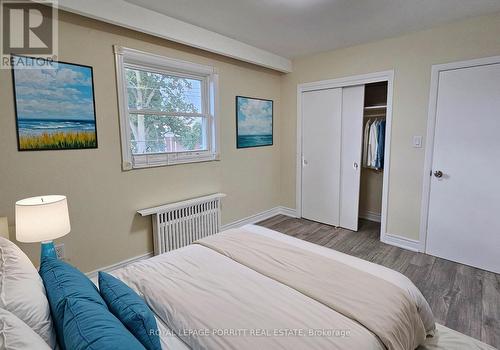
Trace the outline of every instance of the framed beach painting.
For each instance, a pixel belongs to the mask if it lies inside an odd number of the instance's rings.
[[[267,146],[273,145],[273,101],[264,99],[253,98],[241,96],[236,96],[236,126],[237,148],[243,148]]]
[[[13,78],[16,118],[18,147],[19,151],[50,150],[80,149],[97,148],[97,139],[92,67],[62,62],[54,62],[53,67],[35,68],[34,62],[35,58],[20,56],[16,56],[16,60],[20,60],[22,64],[13,68]]]

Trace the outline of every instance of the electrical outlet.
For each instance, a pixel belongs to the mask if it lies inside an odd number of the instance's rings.
[[[55,245],[56,254],[59,260],[64,260],[64,243],[60,243],[60,244]]]

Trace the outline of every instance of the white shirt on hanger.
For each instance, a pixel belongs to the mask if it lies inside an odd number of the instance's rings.
[[[378,121],[376,121],[371,124],[369,133],[368,150],[368,166],[373,167],[375,167],[375,163],[377,151],[378,143],[378,131],[377,129]]]
[[[368,120],[365,125],[364,129],[363,146],[363,157],[362,164],[365,166],[369,166],[368,159],[369,149],[368,145],[370,129],[370,120]]]

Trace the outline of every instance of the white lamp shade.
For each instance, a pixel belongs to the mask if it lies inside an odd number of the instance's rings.
[[[9,239],[9,233],[8,222],[7,217],[0,217],[0,237],[3,237]]]
[[[28,198],[16,202],[15,210],[16,222],[16,239],[21,242],[40,242],[49,241],[64,236],[71,230],[66,196],[56,195],[43,196]]]

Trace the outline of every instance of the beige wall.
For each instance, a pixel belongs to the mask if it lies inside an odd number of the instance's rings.
[[[424,150],[411,148],[412,135],[425,135],[431,64],[496,55],[500,55],[500,14],[457,22],[436,29],[294,60],[294,73],[285,75],[233,60],[63,12],[60,17],[60,60],[94,66],[95,89],[99,148],[95,150],[26,152],[17,152],[11,74],[6,70],[0,70],[0,216],[8,215],[11,225],[14,221],[14,201],[24,197],[43,194],[65,194],[69,197],[72,232],[61,240],[66,243],[66,256],[70,262],[87,271],[152,251],[150,220],[135,215],[136,209],[219,191],[229,194],[223,204],[223,224],[280,205],[295,207],[296,98],[297,83],[328,79],[391,69],[395,69],[394,106],[389,197],[388,232],[418,239]],[[220,73],[221,125],[221,161],[122,172],[121,161],[116,88],[112,44],[118,44],[168,56],[216,66]],[[238,94],[273,99],[275,103],[275,145],[271,147],[237,150],[235,146],[234,96]],[[38,244],[22,245],[34,261],[38,261]],[[11,239],[15,235],[11,227]]]
[[[10,224],[14,224],[14,202],[21,198],[44,194],[66,194],[69,199],[72,233],[58,241],[65,242],[66,257],[84,272],[152,251],[151,226],[149,218],[138,217],[135,213],[137,209],[219,191],[225,192],[228,196],[223,203],[223,223],[227,223],[273,207],[280,204],[280,187],[279,134],[275,133],[275,146],[240,150],[235,148],[235,94],[273,99],[275,103],[275,128],[280,129],[280,74],[275,72],[102,23],[61,12],[59,32],[60,60],[93,66],[99,148],[95,150],[24,152],[17,152],[11,71],[0,70],[0,216],[8,215]],[[122,172],[114,64],[113,43],[167,56],[217,67],[220,79],[221,161]],[[38,262],[39,244],[21,245],[34,261]],[[11,240],[16,235],[11,227]]]
[[[372,170],[373,169],[362,168],[360,183],[360,190],[359,211],[360,215],[367,213],[381,214],[382,203],[383,177],[383,172]]]
[[[419,239],[419,227],[424,155],[425,150],[412,148],[411,143],[412,135],[426,135],[426,126],[431,66],[435,64],[496,55],[500,55],[500,14],[451,23],[442,27],[381,41],[306,57],[294,60],[292,73],[283,77],[281,91],[282,111],[283,119],[280,128],[282,149],[281,157],[282,179],[282,205],[295,207],[296,101],[296,84],[392,69],[395,69],[394,95],[390,173],[388,209],[388,233],[400,235],[413,239]]]

